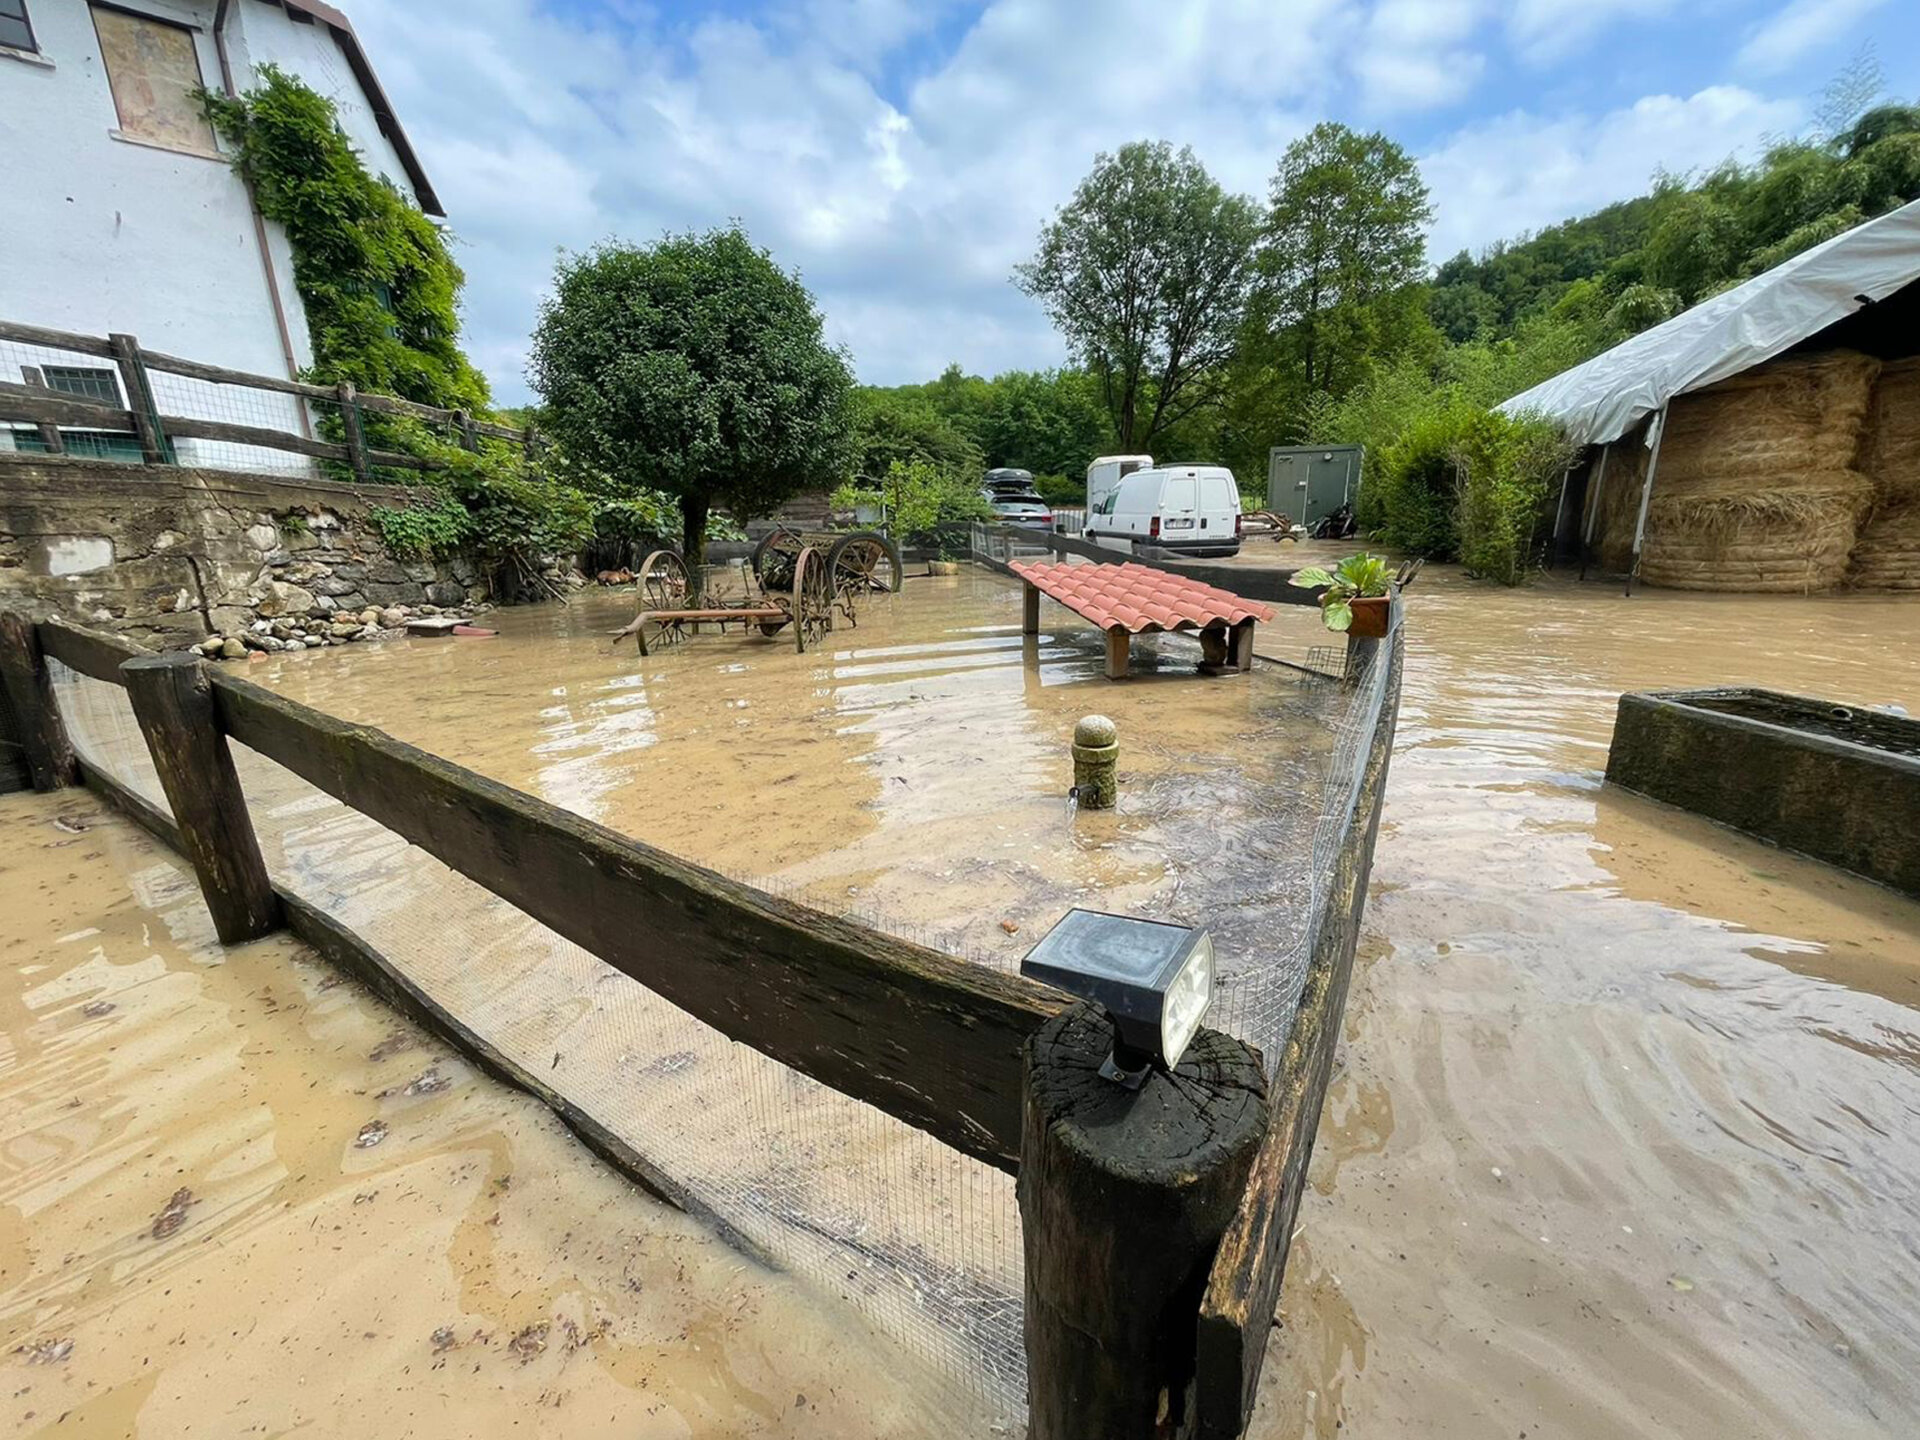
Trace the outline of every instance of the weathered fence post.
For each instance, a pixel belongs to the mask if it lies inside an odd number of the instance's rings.
[[[44,421],[37,424],[39,438],[49,453],[57,455],[65,453],[64,441],[56,424]],[[21,366],[23,383],[32,389],[53,393],[45,381],[41,366]]]
[[[135,657],[120,665],[127,691],[178,827],[181,845],[192,863],[221,942],[231,944],[255,938],[281,926],[281,910],[262,858],[203,663],[186,654]]]
[[[477,452],[479,448],[477,432],[473,418],[469,411],[462,409],[453,412],[455,424],[459,431],[461,447],[470,452]]]
[[[150,380],[137,339],[130,334],[113,333],[108,338],[121,379],[144,461],[150,464],[172,463],[166,438],[159,421],[159,413],[152,393]]]
[[[45,791],[73,784],[77,778],[77,764],[56,705],[45,660],[33,622],[19,614],[0,612],[0,680],[20,728],[29,774],[36,790]]]
[[[338,397],[349,464],[356,481],[367,484],[370,474],[356,389],[351,383],[342,381],[336,386],[336,393]]]
[[[1217,1031],[1198,1032],[1173,1076],[1156,1068],[1137,1092],[1099,1074],[1115,1042],[1112,1023],[1097,1006],[1081,1004],[1053,1019],[1027,1043],[1021,1164],[1017,1184],[1025,1254],[1025,1326],[1030,1440],[1137,1440],[1187,1433],[1193,1414],[1191,1395],[1198,1309],[1217,1246],[1241,1199],[1267,1120],[1264,1074],[1256,1051]]]

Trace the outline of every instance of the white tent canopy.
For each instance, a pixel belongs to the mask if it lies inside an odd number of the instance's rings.
[[[1884,300],[1920,276],[1920,200],[1841,234],[1501,404],[1507,414],[1534,412],[1558,423],[1571,441],[1584,445],[1615,441],[1675,396],[1725,379],[1767,360],[1860,309],[1865,302]]]

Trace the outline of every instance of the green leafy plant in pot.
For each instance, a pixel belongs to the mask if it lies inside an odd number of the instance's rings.
[[[1331,572],[1321,567],[1305,567],[1291,577],[1289,583],[1299,588],[1325,589],[1320,598],[1325,626],[1331,631],[1369,638],[1385,637],[1388,630],[1392,572],[1383,557],[1363,553],[1344,558]]]

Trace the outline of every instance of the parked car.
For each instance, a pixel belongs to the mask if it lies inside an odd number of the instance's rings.
[[[988,502],[996,519],[1001,522],[1051,530],[1054,523],[1051,507],[1037,491],[1031,473],[1021,469],[1000,468],[987,471],[984,477],[981,494]]]
[[[1151,547],[1195,555],[1230,556],[1238,553],[1241,543],[1241,512],[1237,486],[1230,470],[1222,466],[1176,465],[1138,470],[1119,479],[1097,508],[1089,512],[1085,534],[1090,538],[1125,540],[1136,548]]]
[[[1050,505],[1035,492],[992,495],[988,499],[996,520],[1005,523],[1050,530],[1055,523]]]

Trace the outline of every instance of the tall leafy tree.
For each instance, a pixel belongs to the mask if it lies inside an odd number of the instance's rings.
[[[1014,272],[1017,285],[1040,301],[1079,359],[1096,378],[1121,448],[1135,451],[1211,397],[1207,383],[1233,355],[1246,299],[1257,216],[1251,201],[1225,192],[1187,147],[1176,152],[1167,142],[1137,142],[1097,157],[1093,169],[1041,234],[1036,256]]]
[[[684,552],[695,565],[703,558],[709,512],[719,504],[742,520],[767,513],[802,489],[833,487],[846,477],[852,462],[852,380],[844,354],[824,343],[820,313],[805,287],[736,227],[669,237],[648,248],[610,242],[584,254],[563,256],[533,339],[530,379],[543,398],[551,430],[574,460],[621,483],[670,491],[680,499]]]
[[[1366,355],[1399,344],[1424,317],[1425,228],[1433,214],[1416,164],[1403,148],[1381,133],[1359,134],[1338,123],[1324,122],[1288,147],[1272,181],[1270,206],[1259,249],[1260,313],[1304,395],[1336,395],[1363,376]]]

